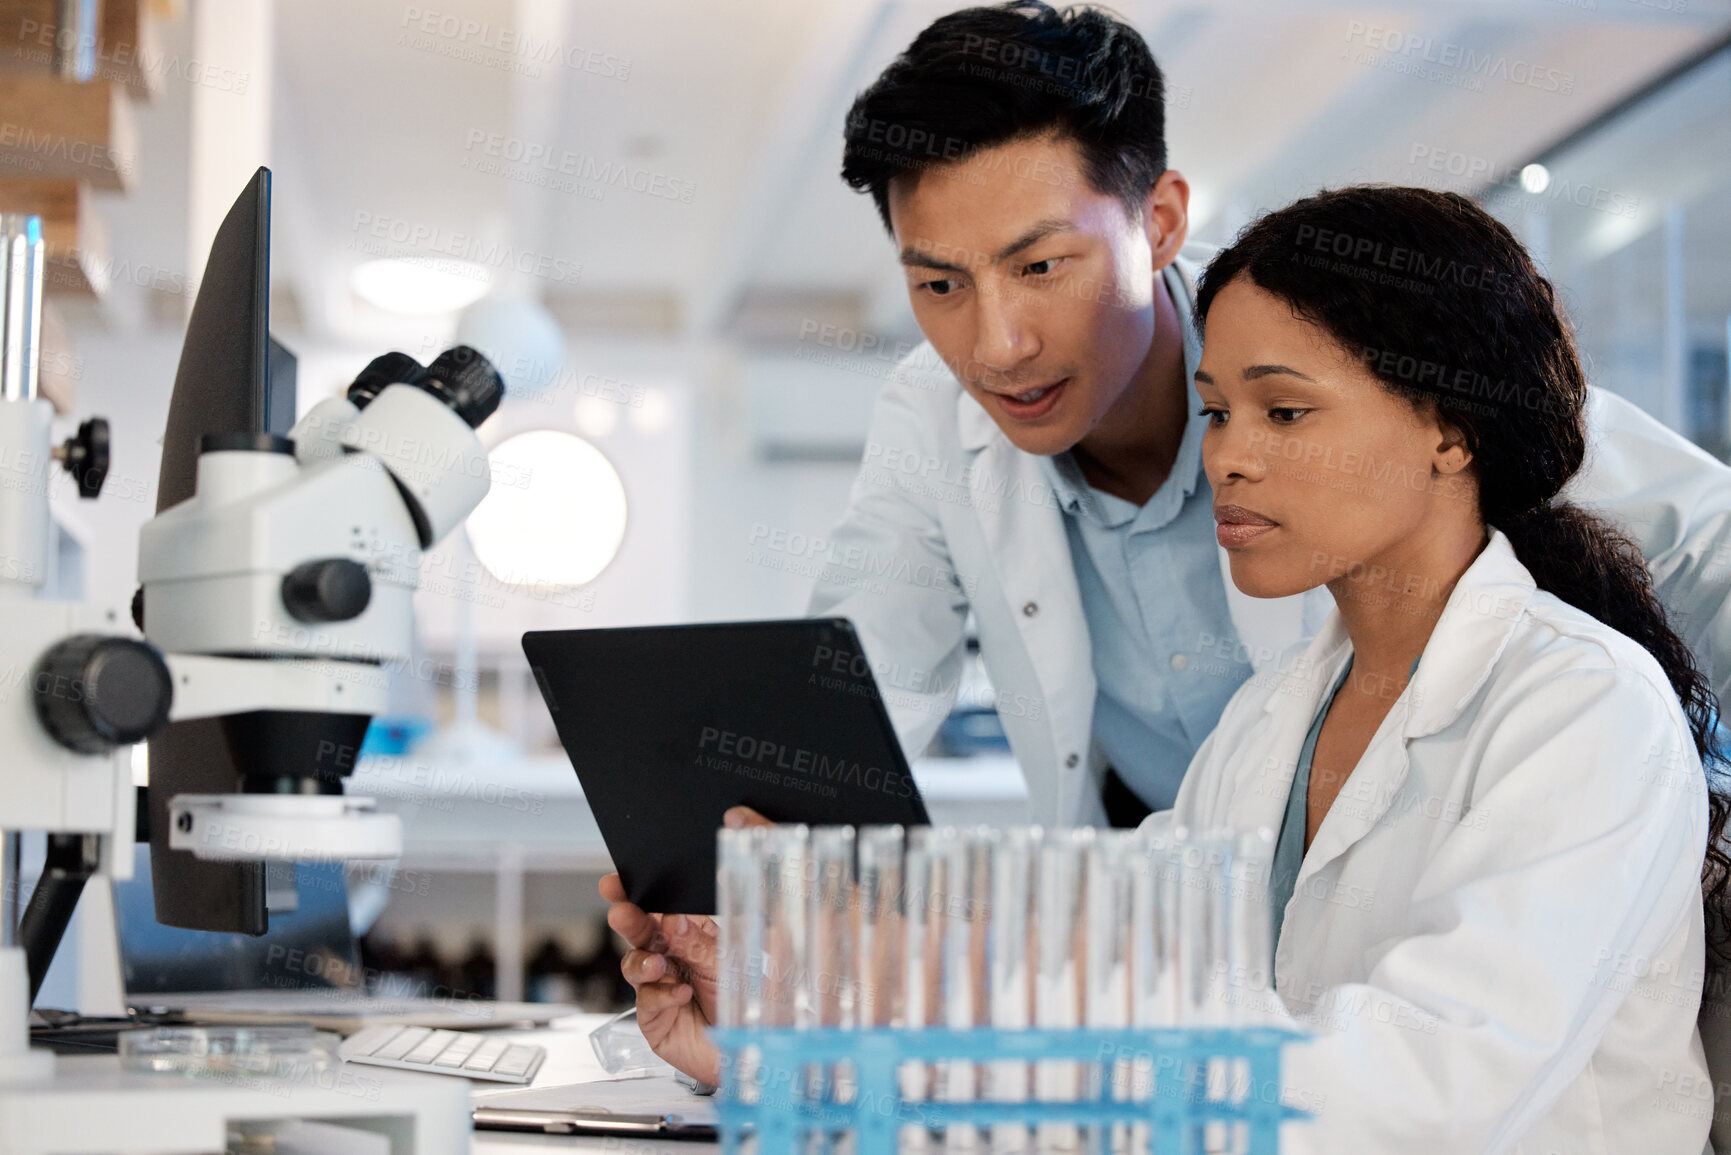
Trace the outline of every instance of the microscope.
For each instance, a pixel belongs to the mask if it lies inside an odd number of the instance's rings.
[[[127,746],[195,720],[219,727],[229,772],[212,792],[180,792],[152,777],[152,811],[168,816],[167,848],[199,866],[248,870],[269,862],[393,859],[402,852],[399,819],[342,790],[371,717],[385,710],[391,665],[409,657],[420,554],[459,525],[489,491],[490,462],[475,429],[503,398],[502,379],[480,353],[459,345],[424,367],[400,352],[375,359],[343,394],[321,402],[283,434],[220,427],[199,435],[193,491],[141,528],[133,610],[42,597],[53,571],[49,485],[56,467],[70,472],[82,498],[96,498],[108,466],[108,425],[94,418],[60,446],[50,446],[51,404],[37,395],[43,252],[38,218],[1,216],[0,240],[0,644],[23,679],[0,691],[0,745],[10,756],[0,791],[0,877],[7,909],[0,921],[0,1133],[17,1155],[72,1151],[142,1152],[223,1150],[230,1127],[298,1117],[338,1120],[393,1136],[393,1151],[452,1155],[469,1150],[469,1087],[456,1080],[369,1069],[366,1097],[339,1082],[295,1081],[287,1095],[256,1080],[196,1079],[124,1070],[115,1056],[58,1057],[28,1046],[27,1012],[86,878],[131,876],[136,810]],[[183,351],[167,436],[222,415],[215,398],[256,387],[199,374],[200,352],[233,333],[234,278],[218,275],[219,251],[267,254],[270,172],[261,168],[219,231]],[[15,929],[19,831],[47,831],[50,854],[29,909]],[[240,329],[262,338],[268,268],[251,259],[240,278],[258,309]]]

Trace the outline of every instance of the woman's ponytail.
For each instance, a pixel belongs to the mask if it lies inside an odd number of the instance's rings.
[[[1505,518],[1497,526],[1508,538],[1517,556],[1541,588],[1640,643],[1657,660],[1681,704],[1706,773],[1716,778],[1718,769],[1714,741],[1718,710],[1715,694],[1689,648],[1670,625],[1639,547],[1609,522],[1573,504],[1552,501],[1526,513]],[[1702,879],[1710,941],[1721,958],[1731,954],[1724,948],[1731,939],[1731,863],[1721,834],[1731,813],[1731,801],[1719,790],[1708,791],[1710,833]]]

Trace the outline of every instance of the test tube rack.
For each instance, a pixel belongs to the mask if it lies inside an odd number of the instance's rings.
[[[713,1031],[729,1072],[749,1072],[748,1078],[725,1078],[717,1101],[723,1152],[738,1155],[747,1136],[756,1135],[755,1155],[796,1155],[812,1134],[854,1133],[856,1155],[895,1155],[901,1129],[910,1125],[931,1130],[962,1126],[1069,1124],[1084,1128],[1145,1124],[1156,1155],[1204,1152],[1204,1133],[1212,1124],[1232,1127],[1248,1155],[1278,1155],[1280,1123],[1307,1115],[1279,1101],[1282,1048],[1303,1035],[1274,1027],[1117,1029],[1084,1028],[954,1029],[731,1028]],[[1070,1062],[1100,1070],[1131,1061],[1153,1076],[1143,1096],[1125,1099],[1111,1076],[1092,1079],[1093,1092],[1069,1101],[1022,1101],[905,1099],[899,1090],[899,1074],[905,1063],[1004,1063]],[[832,1092],[841,1079],[813,1075],[840,1065],[847,1068],[852,1092],[839,1099]]]

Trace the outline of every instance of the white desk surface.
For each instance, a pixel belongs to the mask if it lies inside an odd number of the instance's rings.
[[[548,1056],[529,1087],[549,1087],[609,1078],[597,1061],[588,1038],[589,1032],[610,1016],[599,1014],[581,1014],[558,1020],[546,1028],[522,1031],[498,1032],[499,1036],[544,1047]],[[664,1152],[668,1155],[698,1155],[715,1150],[717,1144],[682,1141],[655,1141],[614,1137],[586,1137],[491,1131],[474,1132],[472,1155],[508,1155],[528,1149],[575,1151],[607,1151],[619,1155],[649,1155]],[[517,1090],[521,1087],[477,1083],[475,1088],[487,1091]]]

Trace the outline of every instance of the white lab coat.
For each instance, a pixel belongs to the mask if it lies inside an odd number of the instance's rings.
[[[1683,714],[1658,664],[1635,642],[1540,590],[1499,532],[1457,584],[1410,683],[1396,700],[1315,836],[1284,914],[1276,963],[1277,991],[1288,1008],[1312,1022],[1315,1041],[1289,1049],[1285,1085],[1316,1121],[1286,1129],[1283,1151],[1458,1155],[1463,1153],[1699,1155],[1714,1106],[1696,1025],[1704,945],[1699,880],[1707,818],[1705,782]],[[1336,614],[1297,660],[1242,687],[1189,768],[1173,809],[1146,823],[1279,829],[1305,733],[1352,651]]]
[[[1097,824],[1103,819],[1099,798],[1103,762],[1090,743],[1095,690],[1090,641],[1061,510],[1037,458],[1016,449],[925,343],[898,365],[879,398],[849,508],[831,538],[809,607],[813,616],[846,616],[854,621],[905,749],[922,751],[952,706],[962,669],[967,615],[976,619],[982,659],[996,691],[998,712],[1026,780],[1033,821],[1059,825]],[[1589,404],[1590,458],[1566,493],[1610,515],[1642,545],[1660,591],[1723,697],[1731,686],[1731,470],[1612,394],[1594,389]],[[1259,670],[1315,631],[1333,605],[1324,589],[1296,598],[1258,601],[1236,591],[1221,550],[1221,566],[1233,622],[1251,663]],[[1182,258],[1176,265],[1184,292],[1178,309],[1187,324],[1195,265]],[[1207,639],[1191,660],[1211,660]]]

